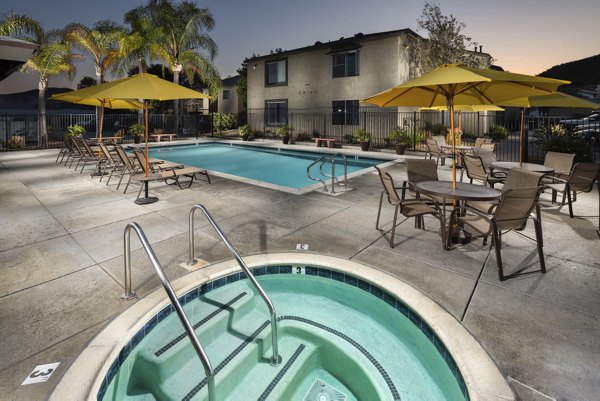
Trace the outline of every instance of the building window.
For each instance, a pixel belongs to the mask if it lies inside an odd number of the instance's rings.
[[[231,90],[227,89],[224,89],[223,92],[223,99],[226,100],[231,98]]]
[[[332,101],[332,125],[359,125],[359,100],[343,100],[341,101]]]
[[[268,61],[265,64],[265,81],[267,86],[274,85],[287,85],[287,59],[282,59],[278,60]]]
[[[282,125],[287,123],[287,100],[267,100],[265,103],[265,120],[266,125]]]
[[[337,53],[332,55],[332,77],[334,78],[338,77],[359,76],[359,52],[355,50],[344,53]]]

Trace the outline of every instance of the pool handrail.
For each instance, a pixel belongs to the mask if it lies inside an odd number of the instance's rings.
[[[227,238],[221,229],[205,207],[200,204],[196,204],[190,209],[189,216],[189,256],[188,265],[194,265],[197,261],[194,255],[194,214],[196,210],[201,210],[207,219],[236,260],[238,264],[252,284],[257,290],[269,309],[271,322],[272,342],[273,354],[270,360],[271,366],[278,366],[282,360],[278,352],[277,314],[274,305],[264,290],[257,281],[252,273],[231,243]]]
[[[135,292],[131,292],[131,260],[130,233],[132,229],[136,232],[144,249],[162,284],[186,332],[186,333],[202,363],[207,380],[208,398],[209,401],[216,401],[214,380],[215,372],[206,353],[203,348],[176,295],[150,244],[141,227],[136,222],[131,222],[125,227],[124,234],[125,281],[125,292],[121,298],[129,300],[135,298]]]
[[[313,177],[310,173],[310,169],[315,165],[321,162],[320,168],[320,172],[323,176],[327,177],[331,177],[331,193],[334,194],[335,192],[335,187],[336,181],[338,185],[340,185],[338,180],[335,174],[335,159],[337,156],[341,156],[344,162],[344,188],[348,190],[347,181],[347,159],[345,154],[338,152],[334,154],[327,154],[322,156],[308,166],[306,171],[308,178],[312,180],[321,182],[324,186],[323,190],[326,192],[327,190],[327,185],[325,181],[321,178]],[[331,176],[323,171],[323,167],[327,162],[331,162]]]

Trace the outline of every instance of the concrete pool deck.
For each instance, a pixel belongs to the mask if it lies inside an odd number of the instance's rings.
[[[381,187],[378,177],[371,172],[351,179],[353,190],[335,197],[313,192],[298,196],[216,176],[212,184],[196,183],[187,191],[154,182],[150,191],[161,199],[156,203],[143,206],[133,204],[137,187],[125,194],[89,176],[90,168],[81,175],[54,162],[58,150],[0,153],[0,353],[0,398],[10,400],[46,400],[70,364],[102,328],[133,303],[119,299],[123,291],[123,229],[131,220],[140,223],[171,280],[189,273],[178,265],[188,257],[187,220],[191,206],[198,203],[205,205],[242,255],[295,251],[296,243],[309,244],[309,252],[334,256],[365,264],[395,276],[424,293],[455,317],[488,352],[521,400],[590,400],[600,394],[600,260],[597,192],[579,195],[573,209],[578,218],[569,219],[567,208],[549,204],[549,194],[543,194],[542,213],[547,273],[524,276],[498,282],[493,253],[478,240],[448,252],[443,251],[434,219],[427,221],[427,231],[416,230],[410,221],[397,228],[396,246],[392,249],[374,226]],[[538,269],[535,244],[512,232],[504,236],[503,257],[508,273],[526,265]],[[204,219],[196,219],[196,254],[211,263],[231,259],[226,247],[218,241]],[[149,293],[160,284],[137,240],[133,239],[133,282],[140,296]],[[35,366],[55,362],[62,362],[47,382],[20,386]],[[403,163],[389,168],[399,182],[406,176]],[[450,177],[450,167],[439,167],[440,178]],[[393,209],[387,206],[382,217],[389,222]],[[533,223],[524,232],[533,237]]]

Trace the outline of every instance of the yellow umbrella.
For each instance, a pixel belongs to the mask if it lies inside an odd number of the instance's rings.
[[[519,163],[522,163],[524,116],[524,112],[525,108],[542,107],[579,108],[598,109],[600,108],[600,104],[583,99],[560,92],[557,92],[552,94],[540,96],[535,96],[513,99],[508,101],[500,102],[501,105],[509,107],[520,107],[521,109],[519,145]]]
[[[450,112],[451,126],[451,132],[454,132],[454,105],[491,105],[515,98],[553,93],[561,85],[571,83],[566,81],[486,69],[473,68],[458,64],[445,64],[432,71],[398,86],[362,100],[363,103],[371,103],[381,107],[392,106],[425,107],[446,106]],[[456,163],[453,159],[452,182],[456,186]],[[455,146],[452,153],[455,154]]]
[[[89,87],[78,90],[57,94],[50,97],[51,100],[56,100],[65,101],[78,104],[100,107],[101,113],[100,112],[99,140],[102,141],[104,108],[121,109],[128,109],[141,110],[143,107],[143,103],[135,100],[104,98],[95,97],[90,89],[95,87]]]

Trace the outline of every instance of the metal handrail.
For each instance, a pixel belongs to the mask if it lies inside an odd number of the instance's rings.
[[[189,258],[188,265],[192,265],[197,262],[194,255],[194,214],[197,209],[202,211],[210,223],[236,260],[240,267],[257,290],[262,298],[265,302],[269,310],[271,321],[273,354],[270,363],[273,366],[278,366],[282,360],[278,352],[278,340],[275,308],[272,302],[258,282],[236,250],[230,242],[207,210],[203,205],[197,204],[192,207],[189,214]]]
[[[341,156],[344,162],[344,188],[348,190],[347,181],[347,160],[346,156],[342,153],[339,152],[334,154],[328,154],[321,157],[307,167],[307,174],[308,178],[312,180],[321,182],[324,186],[324,191],[327,191],[327,185],[325,181],[319,178],[313,177],[310,173],[310,169],[315,165],[321,161],[320,172],[323,176],[331,178],[331,194],[335,193],[335,187],[336,181],[339,186],[339,181],[335,174],[335,159],[337,156]],[[327,162],[331,162],[331,176],[323,171],[323,167]]]
[[[131,258],[130,233],[132,229],[136,232],[144,249],[150,260],[171,302],[174,307],[181,322],[196,352],[202,363],[207,380],[208,396],[208,401],[216,401],[214,380],[215,372],[212,367],[211,363],[183,309],[152,248],[141,227],[137,223],[133,222],[126,225],[124,233],[125,282],[125,292],[122,297],[126,299],[131,299],[135,297],[135,292],[131,292]]]

